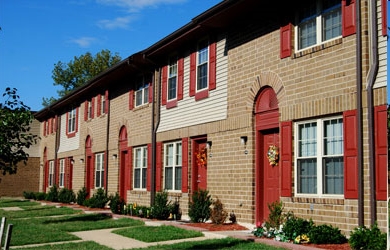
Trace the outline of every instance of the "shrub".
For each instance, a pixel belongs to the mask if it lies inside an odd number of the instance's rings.
[[[110,195],[109,197],[110,203],[110,207],[111,211],[115,214],[120,214],[124,213],[124,209],[125,203],[124,199],[122,197],[121,198],[117,192],[115,195]]]
[[[314,227],[314,224],[312,220],[308,220],[301,218],[296,217],[294,214],[290,213],[287,217],[287,218],[283,226],[283,230],[285,237],[289,240],[293,240],[298,236],[306,234]]]
[[[35,193],[31,191],[24,191],[23,193],[23,197],[26,199],[34,199],[35,201]]]
[[[76,203],[79,205],[85,205],[85,202],[88,195],[88,193],[86,189],[86,187],[84,187],[80,189],[77,194]]]
[[[45,200],[55,202],[59,201],[58,200],[58,189],[56,185],[53,185],[50,189],[45,198]]]
[[[318,244],[341,244],[347,242],[347,238],[341,232],[338,228],[332,227],[331,225],[327,225],[323,225],[315,226],[311,228],[307,235],[308,235],[309,238],[311,243]]]
[[[192,222],[204,222],[210,218],[210,206],[212,203],[210,195],[209,195],[207,190],[197,190],[192,194],[192,198],[189,204],[189,210],[188,214]]]
[[[228,213],[224,210],[222,202],[218,199],[220,198],[216,198],[212,203],[211,213],[210,218],[213,224],[223,224],[228,216]]]
[[[95,208],[104,208],[107,202],[108,202],[108,198],[103,188],[99,188],[95,194],[89,199],[85,201],[85,205],[88,207]]]
[[[351,233],[349,240],[349,243],[353,250],[354,249],[366,249],[375,250],[386,249],[387,241],[387,237],[386,233],[382,233],[378,227],[377,228],[377,223],[373,224],[370,229],[365,226],[358,227],[354,229]]]
[[[34,195],[36,200],[40,201],[45,200],[46,196],[46,193],[44,192],[36,192]]]
[[[176,201],[172,203],[174,204],[171,204],[170,209],[170,213],[172,213],[172,214],[174,218],[174,219],[179,220],[181,219],[181,215],[182,215],[180,207],[180,204],[178,200],[174,200]]]
[[[280,226],[283,222],[283,213],[282,215],[283,209],[283,205],[281,201],[276,201],[270,204],[267,204],[268,207],[270,212],[268,216],[268,218],[265,222],[265,227],[269,229],[270,228],[279,228]]]
[[[161,192],[157,192],[156,194],[154,203],[151,209],[151,217],[157,219],[161,220],[165,220],[168,219],[169,215],[170,215],[171,207],[170,201],[168,201],[168,193],[165,191]]]
[[[62,189],[61,189],[58,195],[58,200],[63,203],[70,203],[75,202],[76,198],[76,196],[73,191],[72,189],[64,188]]]

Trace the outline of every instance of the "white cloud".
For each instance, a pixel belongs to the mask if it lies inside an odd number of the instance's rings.
[[[70,43],[74,43],[83,48],[87,48],[90,47],[91,44],[97,41],[97,39],[92,37],[79,37],[81,38],[77,38],[69,40]]]
[[[110,29],[110,30],[119,28],[126,29],[133,18],[129,16],[125,17],[118,17],[112,20],[108,20],[108,19],[98,21],[98,26],[103,29]]]
[[[98,3],[107,5],[116,6],[123,8],[130,12],[134,12],[147,7],[153,7],[157,6],[161,4],[173,4],[185,2],[187,0],[97,0]]]

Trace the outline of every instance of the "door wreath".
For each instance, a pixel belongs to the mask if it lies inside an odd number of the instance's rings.
[[[279,150],[277,146],[273,145],[269,146],[267,156],[267,157],[271,166],[276,166],[278,165],[279,157]]]

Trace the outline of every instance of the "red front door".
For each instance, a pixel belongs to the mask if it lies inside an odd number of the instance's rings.
[[[206,147],[206,139],[202,140],[200,140],[194,141],[193,148],[193,190],[200,190],[198,189],[206,190],[207,188],[207,157],[208,153]]]
[[[267,131],[263,133],[261,132],[260,138],[261,142],[260,151],[260,167],[260,180],[258,180],[260,183],[260,189],[259,195],[261,196],[259,200],[260,202],[259,206],[260,210],[260,221],[264,221],[268,218],[269,212],[268,204],[272,203],[279,200],[280,194],[280,177],[279,179],[280,171],[280,166],[270,164],[269,160],[267,156],[268,152],[270,146],[277,146],[279,149],[279,136],[278,129],[274,129],[276,130]]]
[[[127,201],[127,197],[126,193],[128,178],[129,178],[127,174],[128,164],[128,151],[121,151],[120,160],[120,176],[119,189],[119,193],[120,197]]]

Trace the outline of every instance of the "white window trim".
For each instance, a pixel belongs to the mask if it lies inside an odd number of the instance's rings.
[[[206,38],[205,40],[201,40],[198,44],[198,48],[196,54],[196,77],[195,88],[196,92],[201,92],[207,90],[208,90],[209,86],[210,74],[209,70],[210,56],[210,43]],[[203,43],[203,42],[207,44],[208,45],[204,48],[207,48],[207,61],[203,63],[202,64],[207,64],[207,83],[205,88],[199,89],[198,88],[198,69],[201,64],[200,63],[199,62],[199,54],[200,50],[199,45]]]
[[[88,101],[88,105],[87,109],[88,115],[88,119],[92,119],[92,109],[93,111],[92,106],[92,101]]]
[[[94,183],[95,189],[102,188],[104,188],[104,153],[99,153],[95,154],[95,170],[94,168],[95,174]],[[100,176],[100,186],[97,186],[96,179],[97,181],[97,174],[101,175]],[[100,158],[100,165],[98,165],[98,158]]]
[[[67,133],[69,134],[71,133],[75,133],[76,131],[76,126],[77,122],[76,124],[77,115],[76,108],[73,109],[68,112],[68,118],[67,123],[68,121],[68,126],[67,130],[68,129]]]
[[[52,160],[50,161],[49,161],[48,182],[48,186],[51,187],[54,185],[54,161]]]
[[[323,125],[324,121],[343,118],[342,116],[334,116],[331,117],[307,120],[300,122],[296,122],[294,125],[294,138],[296,138],[294,145],[295,150],[294,155],[294,195],[297,197],[320,198],[344,198],[344,194],[323,194],[323,182],[322,167],[323,145]],[[316,153],[317,161],[317,194],[302,193],[298,193],[298,150],[298,143],[299,139],[298,130],[298,126],[302,124],[310,123],[315,121],[317,124],[317,149]],[[345,139],[345,135],[343,134],[343,135]]]
[[[167,76],[167,101],[169,101],[176,100],[178,97],[178,59],[176,57],[172,57],[168,65]],[[176,84],[175,82],[176,88],[176,93],[174,98],[169,99],[169,83],[171,78],[172,78],[175,77],[176,79]],[[170,76],[170,73],[171,65],[175,65],[176,70],[174,76]]]
[[[142,146],[138,147],[135,147],[133,150],[134,157],[133,158],[133,189],[136,190],[146,190],[147,184],[147,178],[148,154],[147,146]],[[135,175],[135,171],[136,169],[140,169],[140,187],[135,187],[135,180],[136,176]],[[137,150],[141,150],[141,165],[139,168],[137,165],[137,153],[136,155]],[[145,175],[146,173],[146,183],[143,183],[143,179],[142,170],[144,169],[146,170]],[[145,184],[145,188],[142,188],[143,184]],[[144,160],[145,162],[142,161]],[[143,164],[144,162],[144,166]]]
[[[65,179],[65,159],[60,159],[59,170],[59,187],[62,188],[64,187]]]
[[[177,147],[179,143],[182,146],[182,142],[180,141],[174,141],[176,142],[172,142],[164,144],[164,179],[163,177],[164,182],[164,186],[165,190],[167,190],[171,192],[181,192],[182,188],[182,186],[181,185],[180,189],[174,189],[175,187],[175,180],[176,180],[175,176],[176,168],[182,168],[182,162],[181,162],[176,165],[175,161],[176,157]],[[172,167],[172,189],[168,189],[166,188],[165,177],[165,168],[168,167]],[[167,166],[167,148],[169,145],[173,145],[173,165],[171,166]],[[182,159],[182,151],[180,152],[180,159]],[[181,147],[181,151],[182,150],[182,147]],[[180,177],[181,179],[183,178],[181,177]]]
[[[307,50],[317,46],[331,42],[338,39],[342,37],[342,33],[341,35],[328,40],[322,41],[322,35],[323,37],[322,30],[322,11],[318,16],[319,6],[318,0],[314,0],[316,1],[317,14],[316,21],[316,44],[300,49],[299,48],[299,24],[299,20],[297,20],[298,25],[295,25],[294,30],[295,37],[294,42],[294,48],[296,48],[296,52],[299,52]]]
[[[101,109],[101,114],[105,114],[107,113],[106,108],[106,97],[104,93],[100,98],[101,98],[100,105],[101,105],[100,109],[101,107],[100,111]]]

